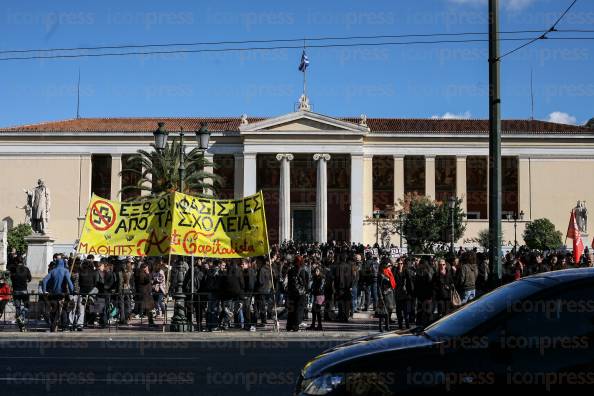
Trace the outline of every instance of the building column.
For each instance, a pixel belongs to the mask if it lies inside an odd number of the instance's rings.
[[[400,200],[404,198],[405,193],[404,188],[404,155],[394,155],[394,204],[397,205]]]
[[[364,158],[362,154],[351,154],[351,161],[350,200],[350,236],[351,242],[359,243],[363,243],[364,239],[364,226],[363,222],[365,217],[365,195],[364,191],[366,187],[364,173]]]
[[[316,237],[317,242],[326,244],[328,231],[327,228],[327,208],[328,204],[327,189],[328,180],[327,179],[327,163],[332,157],[328,154],[314,154],[313,158],[317,163],[317,178],[316,201],[316,219],[315,223]]]
[[[243,190],[243,182],[244,160],[243,153],[235,153],[234,156],[234,199],[238,199],[242,198]]]
[[[523,210],[525,214],[524,219],[529,221],[532,220],[532,213],[531,184],[530,175],[531,177],[530,168],[530,158],[524,157],[520,157],[518,160],[518,206],[519,204],[518,213]]]
[[[434,200],[436,198],[435,179],[435,156],[425,155],[425,196],[426,196]]]
[[[256,193],[257,185],[256,186],[257,180],[257,153],[244,153],[243,158],[243,196],[246,197],[252,195]]]
[[[290,202],[291,198],[290,187],[290,163],[295,157],[291,154],[277,154],[276,159],[280,161],[279,212],[279,242],[283,242],[291,239],[291,213]]]
[[[122,170],[122,154],[111,154],[111,177],[110,200],[119,200],[120,196],[120,191],[122,187],[121,176],[120,174]]]
[[[467,211],[467,183],[466,160],[466,156],[456,156],[456,196],[462,199],[461,208],[465,214]]]
[[[213,173],[214,173],[214,155],[210,153],[206,152],[204,154],[206,161],[208,161],[211,165],[204,166],[204,172]],[[203,193],[203,194],[212,196],[215,193],[209,188],[204,188]],[[212,179],[209,178],[204,180],[207,183],[212,183]]]
[[[92,176],[92,164],[91,155],[81,155],[79,165],[80,173],[79,178],[80,182],[79,187],[78,214],[78,236],[81,232],[83,223],[86,217],[86,211],[92,196],[91,186]]]

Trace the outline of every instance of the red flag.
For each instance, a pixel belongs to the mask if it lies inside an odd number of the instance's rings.
[[[576,233],[579,234],[579,228],[578,228],[574,210],[572,210],[570,215],[570,219],[566,236],[567,238],[576,239]]]
[[[573,249],[574,261],[577,266],[584,252],[584,245],[582,240],[580,231],[576,221],[575,215],[575,211],[572,210],[569,224],[567,234],[567,238],[573,238]]]
[[[584,245],[582,240],[581,237],[580,238],[574,239],[573,242],[573,249],[574,261],[576,265],[579,265],[581,257],[582,257],[584,250]]]

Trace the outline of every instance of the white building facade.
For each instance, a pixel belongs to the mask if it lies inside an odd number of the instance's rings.
[[[203,121],[212,133],[207,153],[224,182],[219,195],[224,198],[236,198],[264,191],[271,243],[289,239],[324,242],[330,239],[374,243],[377,237],[375,226],[366,221],[376,209],[382,210],[398,203],[407,193],[417,193],[442,201],[451,196],[463,197],[463,208],[468,214],[466,235],[457,244],[465,244],[488,226],[488,122],[484,120],[444,120],[381,118],[338,118],[302,110],[272,118],[130,118],[78,119],[0,128],[0,173],[3,187],[0,193],[0,216],[15,225],[23,221],[24,189],[31,188],[39,177],[44,178],[52,193],[50,229],[59,249],[70,251],[80,232],[87,205],[92,192],[109,199],[121,199],[121,187],[135,182],[119,172],[125,169],[127,159],[139,149],[149,150],[158,121],[164,122],[167,131],[195,131]],[[504,219],[504,241],[520,240],[525,224],[536,218],[548,217],[561,231],[566,227],[570,211],[578,200],[594,203],[594,183],[588,182],[594,173],[594,130],[583,127],[524,120],[503,121],[503,213],[512,215],[524,212],[524,217],[516,226]],[[399,235],[394,235],[391,242],[399,245]],[[196,143],[189,140],[188,149]]]

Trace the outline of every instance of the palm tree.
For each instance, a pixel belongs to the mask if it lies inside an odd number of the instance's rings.
[[[178,139],[167,144],[162,151],[157,150],[155,144],[150,144],[154,151],[139,150],[127,160],[125,166],[120,175],[128,174],[138,180],[135,185],[124,186],[119,193],[129,192],[148,191],[154,196],[179,191],[179,187],[180,143]],[[184,164],[185,168],[184,189],[183,193],[198,196],[215,196],[221,182],[222,178],[212,173],[205,171],[205,167],[214,166],[196,146],[185,157]]]

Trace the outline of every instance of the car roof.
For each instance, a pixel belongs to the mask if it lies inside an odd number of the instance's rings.
[[[588,268],[582,268],[570,269],[548,272],[532,275],[521,279],[526,280],[548,281],[556,283],[565,282],[570,282],[592,278],[594,279],[594,268]]]

